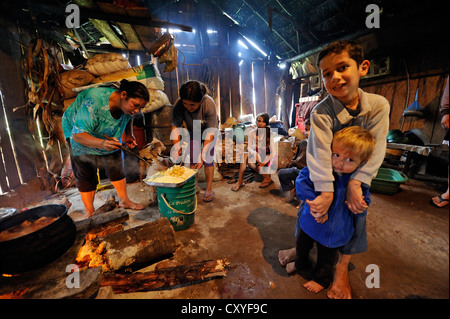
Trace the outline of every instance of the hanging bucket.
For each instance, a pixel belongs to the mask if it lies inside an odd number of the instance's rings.
[[[194,175],[187,183],[180,187],[156,187],[159,210],[161,215],[169,220],[175,231],[179,231],[187,229],[193,224],[196,210],[197,209],[196,182],[197,181]]]

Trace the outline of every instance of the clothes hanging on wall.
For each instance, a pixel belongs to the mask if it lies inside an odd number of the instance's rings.
[[[320,99],[316,99],[314,100],[297,103],[295,105],[295,121],[293,124],[298,127],[298,126],[302,121],[304,123],[310,116],[310,114],[312,110],[320,101]]]

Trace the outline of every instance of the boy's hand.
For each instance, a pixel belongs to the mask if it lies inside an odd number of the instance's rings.
[[[319,222],[325,222],[328,218],[328,210],[333,200],[334,193],[330,192],[323,192],[313,200],[312,201],[307,199],[306,202],[310,207],[311,215]]]
[[[316,218],[315,219],[317,223],[325,223],[328,219],[328,214],[323,215],[317,214],[311,212],[311,215]]]
[[[351,179],[348,184],[347,193],[347,199],[346,203],[349,209],[355,214],[360,214],[364,212],[368,207],[367,203],[364,200],[364,198],[362,194],[361,182],[353,179]]]

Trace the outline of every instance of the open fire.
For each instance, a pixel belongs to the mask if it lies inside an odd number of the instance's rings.
[[[129,218],[128,211],[112,205],[113,209],[77,223],[77,230],[80,235],[70,252],[54,263],[45,265],[34,271],[15,275],[3,274],[0,278],[0,298],[14,299],[69,298],[91,298],[97,294],[102,286],[111,286],[114,293],[124,293],[153,290],[180,284],[200,282],[212,278],[225,277],[229,264],[225,259],[203,261],[189,264],[159,263],[155,270],[141,272],[143,268],[174,253],[177,248],[174,229],[166,217],[134,227],[128,228],[123,225]],[[75,289],[67,286],[67,279],[79,277],[80,287]],[[76,263],[78,270],[68,272],[65,266]],[[128,272],[140,269],[140,272]]]

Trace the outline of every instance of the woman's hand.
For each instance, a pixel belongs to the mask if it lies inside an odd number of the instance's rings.
[[[127,125],[127,126],[124,132],[121,137],[121,139],[124,145],[132,149],[136,147],[137,145],[136,139],[135,138],[133,134],[131,129],[128,126],[130,125]]]
[[[72,136],[73,140],[78,143],[90,148],[94,148],[103,149],[110,151],[116,150],[120,148],[121,146],[121,142],[120,144],[116,137],[111,140],[101,139],[93,136],[85,132],[81,133],[77,133]]]
[[[203,164],[202,153],[200,153],[196,164],[195,162],[191,168],[198,170],[203,166]]]
[[[262,162],[258,162],[257,165],[258,171],[262,168],[267,165],[268,161],[269,160],[265,160]]]
[[[124,135],[122,138],[122,140],[125,145],[126,146],[132,149],[133,147],[134,149],[137,145],[137,143],[134,136],[132,135]]]
[[[117,139],[118,138],[112,138],[115,140],[100,140],[102,141],[102,145],[98,148],[102,148],[108,151],[111,151],[119,149],[122,145]]]

